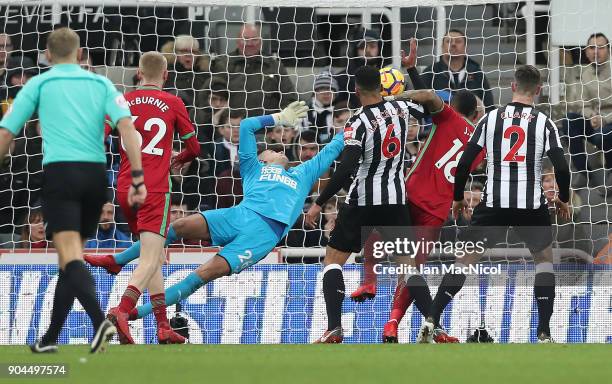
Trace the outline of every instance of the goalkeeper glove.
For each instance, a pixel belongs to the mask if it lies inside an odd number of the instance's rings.
[[[294,127],[296,126],[300,119],[306,117],[307,112],[308,108],[303,101],[295,101],[290,104],[284,109],[280,113],[276,113],[272,115],[277,126]]]

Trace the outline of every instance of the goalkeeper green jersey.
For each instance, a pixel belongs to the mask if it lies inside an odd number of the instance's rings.
[[[56,162],[84,162],[105,163],[104,134],[105,115],[109,117],[115,124],[122,118],[131,116],[128,104],[108,78],[85,70],[77,64],[59,64],[53,66],[50,70],[29,80],[19,93],[9,111],[0,122],[0,126],[17,135],[34,112],[38,112],[41,127],[43,143],[43,165]]]

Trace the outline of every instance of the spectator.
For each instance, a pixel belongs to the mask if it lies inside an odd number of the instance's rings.
[[[304,131],[299,134],[298,138],[298,144],[296,147],[297,154],[296,158],[299,159],[299,163],[303,163],[311,159],[318,154],[319,150],[319,146],[316,140],[316,135],[314,131]]]
[[[198,142],[208,144],[218,139],[214,128],[219,125],[219,121],[223,110],[229,107],[229,93],[226,83],[215,78],[210,85],[210,93],[207,89],[199,93],[199,99],[196,99],[196,104],[198,107],[195,112],[195,122],[198,128]]]
[[[79,65],[84,69],[91,72],[95,72],[94,68],[92,64],[91,56],[89,54],[89,49],[87,48],[82,48],[82,52],[80,62],[79,60]]]
[[[244,110],[236,109],[226,110],[220,120],[224,124],[219,127],[219,132],[222,138],[215,144],[214,163],[214,175],[217,177],[215,190],[217,199],[216,203],[213,207],[220,208],[226,208],[231,207],[239,203],[242,199],[242,187],[239,168],[238,150],[240,122],[246,117]]]
[[[87,241],[85,247],[90,249],[99,248],[105,248],[109,249],[120,248],[126,248],[132,245],[130,237],[116,228],[114,219],[115,207],[111,201],[107,201],[102,208],[96,237]]]
[[[285,129],[284,127],[276,126],[272,127],[266,128],[265,139],[266,144],[283,144],[284,140],[285,132],[291,130],[289,129]]]
[[[542,169],[542,187],[548,206],[553,226],[553,237],[557,247],[563,248],[580,249],[584,251],[588,254],[592,254],[592,241],[587,235],[587,229],[584,224],[579,224],[580,218],[580,209],[582,201],[578,194],[571,190],[570,202],[572,209],[572,216],[569,220],[565,219],[558,214],[555,203],[557,197],[559,188],[555,180],[554,169],[549,166]]]
[[[169,70],[168,77],[164,86],[168,90],[177,94],[184,102],[190,111],[190,117],[195,121],[195,112],[193,108],[197,110],[206,107],[206,104],[197,104],[201,99],[200,94],[204,88],[205,84],[210,79],[210,60],[208,56],[201,54],[198,41],[193,37],[189,35],[180,35],[175,38],[174,42],[167,43],[162,49],[168,61]]]
[[[347,121],[350,117],[351,113],[345,101],[340,103],[336,103],[334,107],[333,114],[333,118],[334,134],[336,134],[343,131]]]
[[[569,150],[574,168],[578,172],[577,179],[573,184],[581,187],[585,186],[587,181],[587,155],[585,147],[585,139],[604,152],[606,170],[612,168],[612,84],[611,80],[612,74],[610,63],[610,46],[608,38],[603,33],[595,33],[589,37],[585,51],[590,64],[582,68],[581,75],[581,88],[578,92],[579,103],[569,104],[569,109],[575,111],[567,115],[566,127],[569,138]],[[612,187],[612,180],[608,171],[605,184],[608,188]]]
[[[238,162],[238,155],[239,133],[240,123],[245,116],[244,112],[240,110],[230,109],[225,109],[220,116],[219,121],[219,126],[217,127],[219,138],[216,142],[214,148],[214,166],[213,164],[214,174],[217,176],[234,167]]]
[[[185,203],[181,194],[172,194],[171,198],[170,215],[170,222],[171,224],[178,220],[187,216],[189,211],[186,203]]]
[[[278,111],[299,98],[295,86],[290,79],[284,66],[277,58],[262,55],[262,42],[260,25],[244,24],[237,39],[237,49],[229,54],[217,56],[212,65],[213,78],[226,83],[230,92],[229,103],[230,108],[246,108],[249,116],[268,114]]]
[[[318,143],[326,143],[332,140],[334,134],[333,115],[334,106],[333,105],[335,95],[338,91],[338,86],[337,82],[329,71],[323,71],[315,77],[313,88],[314,92],[311,99],[308,103],[309,109],[307,118],[303,120],[303,124],[304,128],[314,130],[316,133]]]
[[[482,100],[487,110],[493,108],[494,102],[488,81],[479,64],[468,57],[466,52],[467,38],[463,32],[455,29],[450,29],[443,40],[442,55],[439,61],[435,62],[432,66],[424,71],[422,78],[426,86],[438,90],[446,90],[451,91],[461,89],[467,89],[471,91]]]
[[[217,82],[213,82],[211,85],[211,93],[209,103],[212,110],[212,123],[215,127],[219,124],[220,116],[224,109],[229,107],[228,101],[229,97],[229,93],[227,90],[227,86],[225,83]]]
[[[6,73],[8,64],[8,60],[11,54],[13,47],[10,36],[5,33],[0,33],[0,93],[5,88],[6,84]]]
[[[39,199],[42,182],[42,139],[40,135],[40,126],[37,120],[32,120],[27,123],[25,128],[15,140],[10,145],[10,155],[0,161],[0,248],[10,248],[15,240],[16,224],[23,222],[28,212],[28,207],[36,206],[35,202]]]
[[[349,55],[349,61],[346,70],[340,73],[336,76],[339,88],[339,93],[336,99],[337,102],[344,101],[353,109],[360,107],[359,101],[355,94],[355,84],[354,75],[357,69],[364,65],[369,65],[380,69],[384,63],[380,54],[381,48],[381,42],[378,35],[373,31],[365,31],[361,30],[362,37]]]
[[[36,249],[52,247],[52,242],[47,241],[42,211],[39,209],[32,209],[29,214],[22,228],[20,247],[26,249]]]
[[[27,82],[29,79],[38,74],[38,70],[34,62],[31,58],[24,56],[11,56],[8,61],[5,76],[5,82],[4,86],[0,91],[0,103],[1,105],[0,116],[4,115],[7,111],[18,93]]]

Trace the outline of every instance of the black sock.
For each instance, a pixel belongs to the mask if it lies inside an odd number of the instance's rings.
[[[433,301],[429,316],[433,318],[436,326],[439,326],[440,318],[444,309],[452,299],[460,290],[465,282],[466,276],[460,273],[452,274],[454,273],[446,273],[444,276]]]
[[[328,319],[328,330],[332,330],[341,325],[341,317],[342,305],[345,295],[345,286],[343,278],[342,269],[334,268],[326,271],[323,276],[323,291],[325,300]]]
[[[53,305],[51,316],[51,321],[48,330],[42,338],[41,341],[44,345],[52,344],[56,344],[60,333],[70,310],[74,302],[75,297],[70,284],[63,271],[60,268],[57,283],[54,294]]]
[[[67,264],[65,268],[65,273],[70,283],[74,295],[79,301],[92,321],[93,326],[96,331],[104,319],[104,315],[100,308],[96,295],[95,286],[95,282],[91,274],[85,265],[83,261],[76,260]]]
[[[536,273],[534,283],[534,295],[537,301],[538,313],[538,326],[537,331],[538,335],[543,332],[550,336],[550,319],[553,313],[555,293],[555,274],[550,272],[539,272],[541,273]]]
[[[428,286],[424,278],[420,275],[411,275],[406,282],[406,285],[409,289],[410,295],[413,297],[415,305],[424,317],[429,317],[429,312],[432,306],[432,300],[430,291]]]

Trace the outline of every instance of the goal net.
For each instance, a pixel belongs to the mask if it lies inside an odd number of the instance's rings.
[[[609,306],[612,256],[608,256],[609,204],[612,180],[606,160],[610,153],[612,114],[609,44],[594,33],[611,34],[612,3],[603,0],[575,1],[388,0],[368,1],[315,0],[305,4],[296,1],[208,0],[143,1],[36,0],[19,2],[0,1],[0,114],[5,115],[24,83],[50,66],[44,54],[47,37],[56,25],[68,25],[79,33],[83,50],[81,66],[110,78],[120,91],[127,92],[137,87],[136,69],[141,53],[157,49],[166,55],[170,67],[166,89],[180,96],[187,106],[201,146],[200,157],[172,175],[171,221],[199,211],[235,206],[243,197],[237,155],[239,119],[274,112],[299,99],[310,105],[309,117],[296,129],[269,129],[258,135],[258,147],[283,151],[294,165],[309,160],[324,146],[358,107],[352,75],[361,64],[401,68],[400,50],[408,50],[410,38],[417,39],[417,67],[423,78],[447,102],[455,89],[467,88],[481,99],[483,110],[511,102],[511,83],[516,66],[529,63],[540,68],[545,82],[537,106],[556,121],[572,170],[572,219],[565,222],[552,215],[558,286],[552,337],[561,342],[609,342],[611,336]],[[311,230],[299,219],[283,242],[258,266],[207,285],[168,313],[179,312],[188,319],[191,343],[311,343],[326,327],[320,263],[345,192],[326,203],[319,227]],[[45,238],[40,199],[43,176],[41,126],[34,116],[11,145],[10,154],[0,165],[0,344],[22,344],[38,338],[48,326],[57,271],[55,249]],[[532,259],[524,245],[509,232],[506,242],[487,255],[486,263],[501,266],[500,275],[472,277],[444,314],[442,324],[463,341],[475,327],[484,322],[498,342],[534,342],[537,313],[532,289],[534,274]],[[376,298],[359,304],[346,300],[342,311],[346,342],[379,343],[397,281],[392,276],[380,276]],[[119,160],[117,136],[105,139],[107,151],[108,203],[101,214],[97,237],[87,242],[88,253],[116,253],[134,242],[115,197]],[[215,253],[208,243],[183,240],[171,246],[164,272],[167,286],[174,284]],[[100,302],[105,311],[117,304],[135,265],[129,264],[116,278],[94,268]],[[59,339],[63,343],[82,343],[92,336],[90,322],[77,302]],[[406,167],[410,166],[432,130],[430,119],[413,125],[407,141]],[[414,342],[422,317],[411,307],[400,325],[400,342]],[[347,297],[363,280],[362,257],[354,254],[345,270]],[[485,176],[481,166],[471,176],[465,195],[471,209],[480,202]],[[155,342],[154,319],[135,321],[133,331],[137,342]],[[448,219],[442,239],[455,240],[458,229],[470,222],[468,213],[457,221]],[[546,166],[543,185],[550,200],[555,197],[554,173]],[[316,183],[304,208],[313,202],[333,173],[333,168]],[[443,58],[449,55],[466,58],[464,67],[449,70]],[[431,264],[449,263],[449,255],[437,253],[431,255]],[[441,276],[427,277],[434,295]],[[444,40],[449,31],[461,38]],[[174,150],[184,148],[177,136]]]

